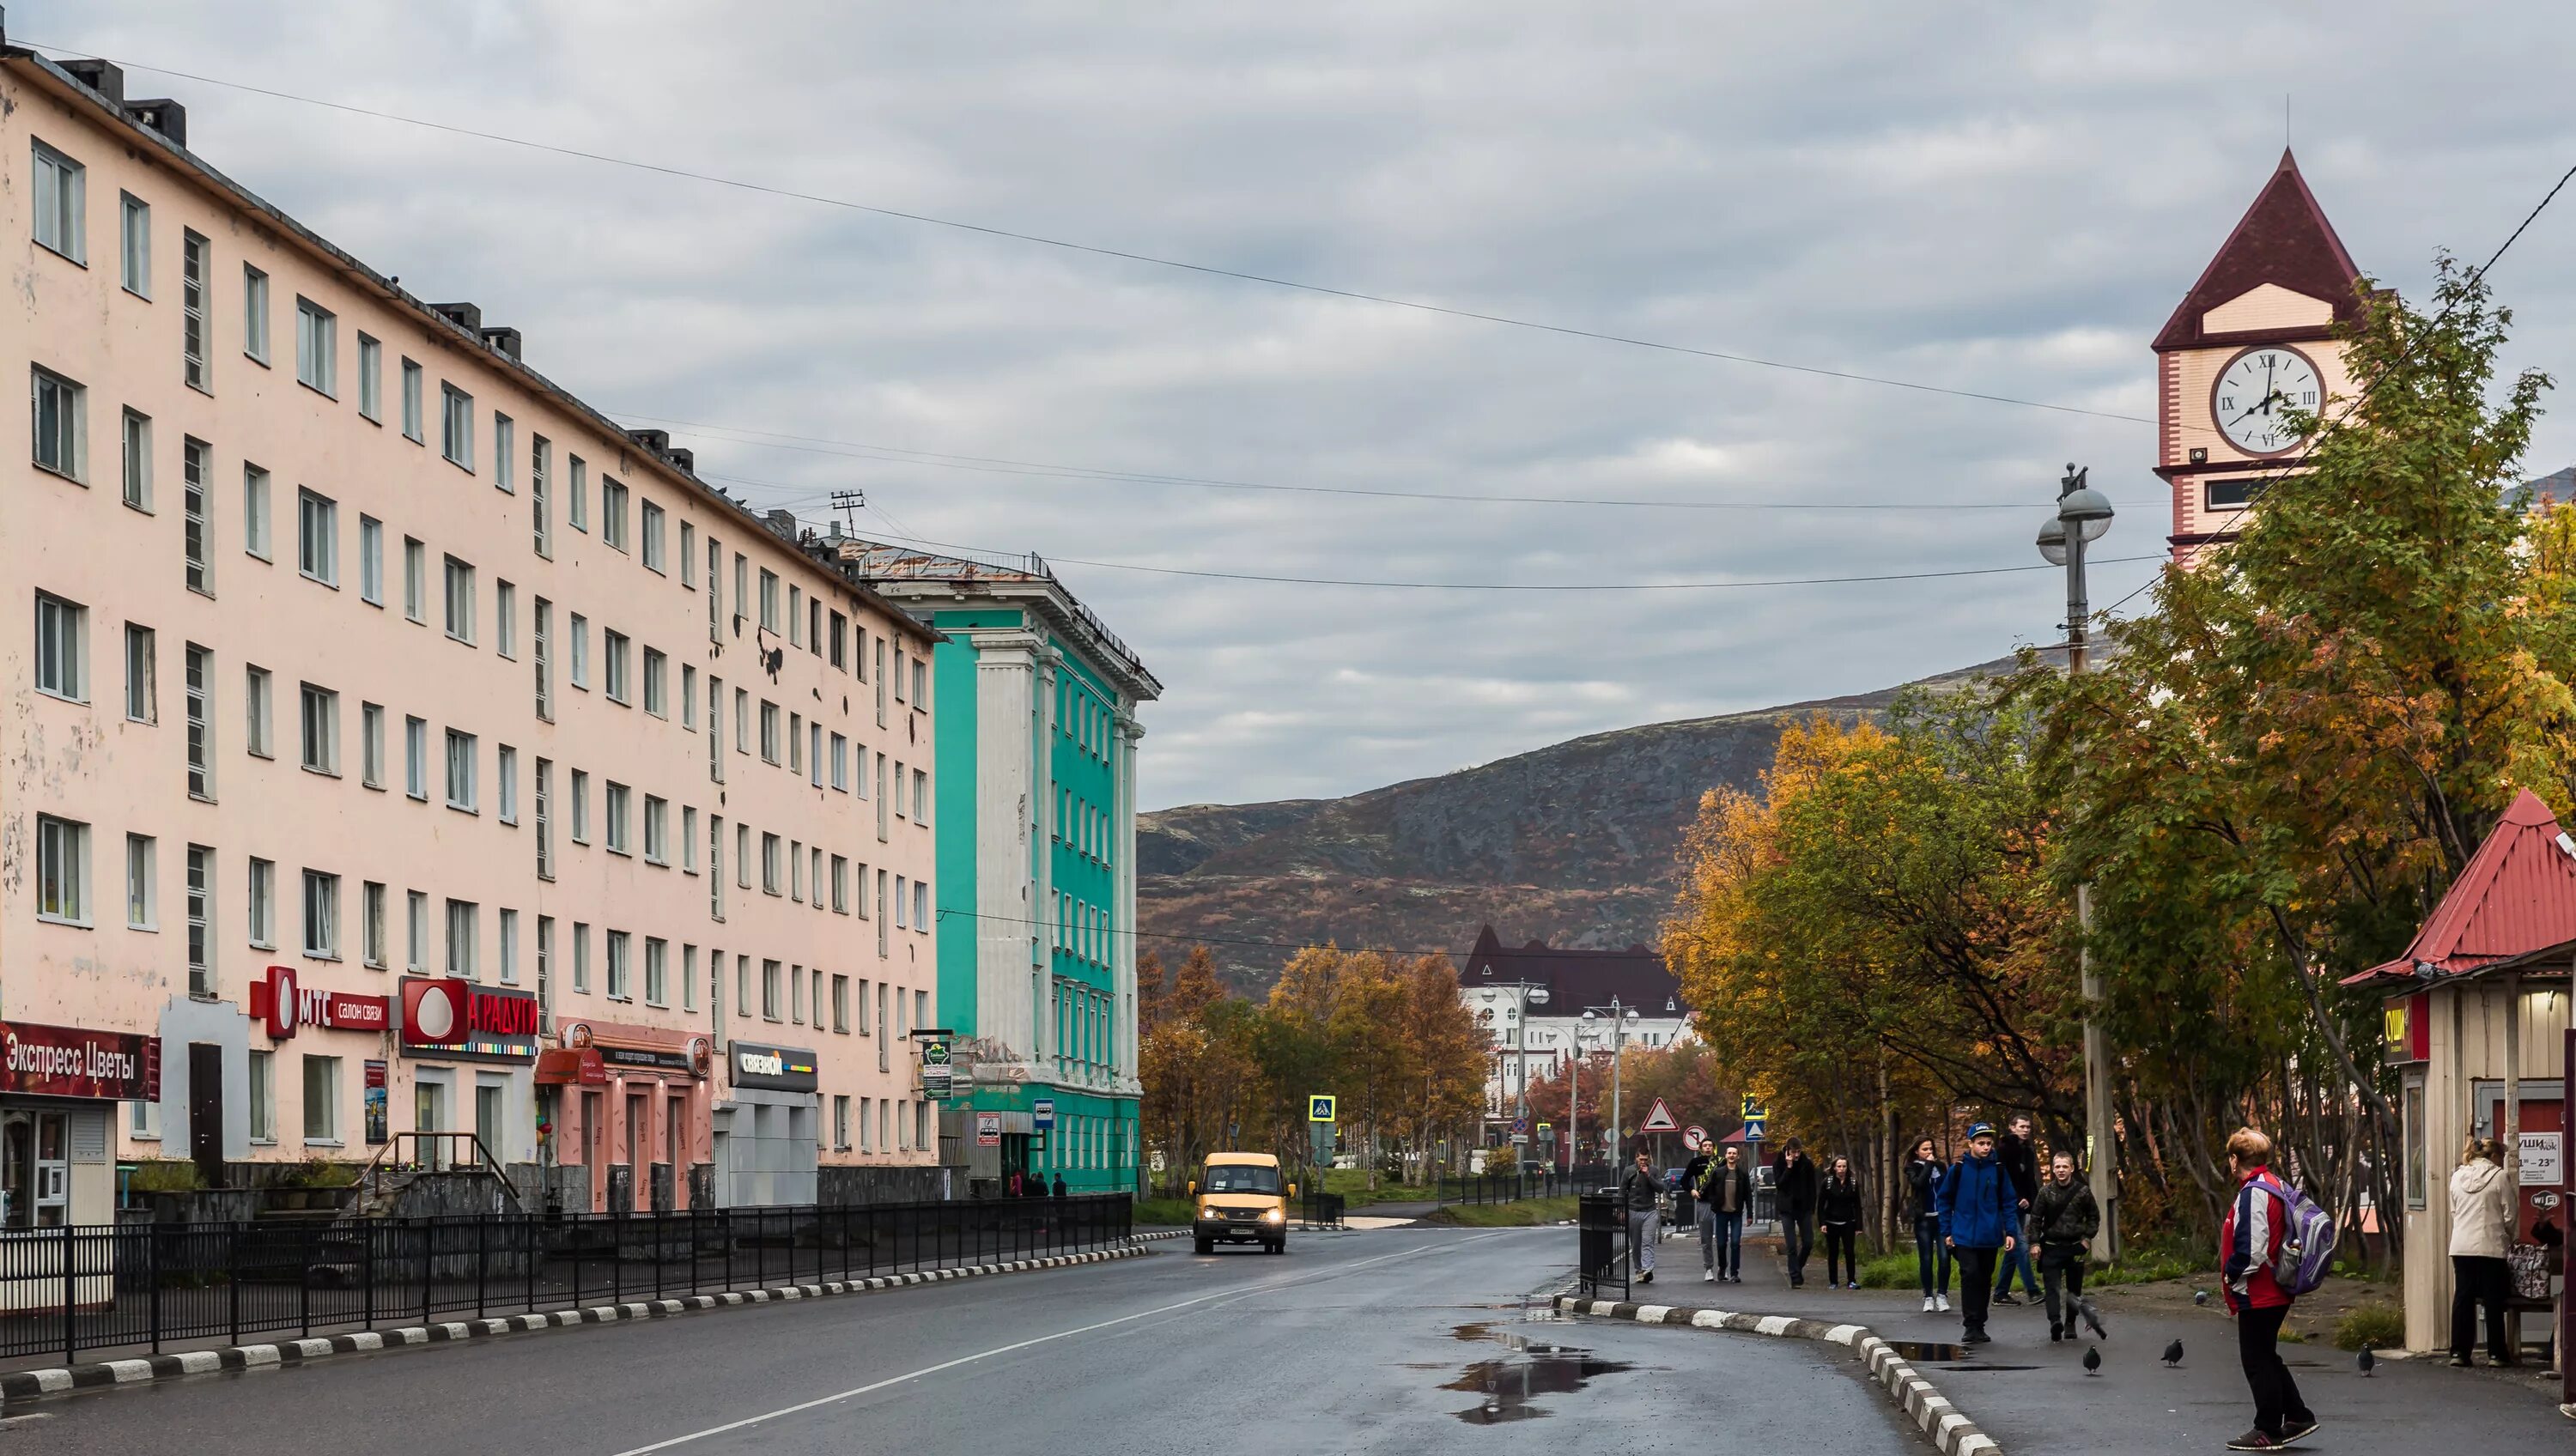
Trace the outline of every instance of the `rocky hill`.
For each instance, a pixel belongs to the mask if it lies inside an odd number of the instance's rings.
[[[1901,689],[1601,733],[1490,763],[1336,799],[1186,806],[1140,816],[1138,846],[1140,930],[1209,942],[1231,982],[1248,991],[1266,990],[1288,953],[1271,945],[1321,942],[1415,950],[1466,947],[1488,921],[1513,945],[1538,937],[1563,947],[1613,947],[1656,942],[1677,886],[1676,851],[1703,792],[1718,785],[1752,787],[1770,762],[1783,725],[1820,712],[1846,720],[1881,714]],[[2009,660],[1923,680],[1928,685],[1956,682],[2010,668]]]

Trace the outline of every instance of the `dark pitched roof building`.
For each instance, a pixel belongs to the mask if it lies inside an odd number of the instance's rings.
[[[1502,983],[1525,982],[1548,988],[1545,1016],[1577,1016],[1584,1007],[1608,1005],[1613,998],[1649,1017],[1686,1015],[1689,1007],[1681,1000],[1678,980],[1660,953],[1641,944],[1609,950],[1551,948],[1541,939],[1516,948],[1504,947],[1492,925],[1486,925],[1460,966],[1459,983],[1463,990]]]

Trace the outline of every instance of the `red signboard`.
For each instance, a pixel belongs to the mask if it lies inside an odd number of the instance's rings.
[[[535,1059],[540,1007],[532,991],[485,987],[461,978],[405,978],[401,984],[403,1019],[401,1039],[406,1051],[416,1055],[443,1055],[524,1061]]]
[[[249,986],[249,1011],[252,1016],[265,1019],[271,1038],[290,1038],[299,1026],[379,1032],[390,1029],[391,1009],[389,997],[300,988],[292,966],[270,965],[262,978]]]
[[[18,1093],[155,1102],[160,1096],[160,1043],[157,1037],[132,1033],[94,1031],[26,1023],[0,1022],[0,1090]]]

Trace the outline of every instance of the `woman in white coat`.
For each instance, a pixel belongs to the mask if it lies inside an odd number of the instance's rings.
[[[2511,1220],[2506,1176],[2499,1160],[2499,1143],[2471,1135],[2449,1183],[2450,1246],[2455,1288],[2452,1316],[2451,1366],[2471,1366],[2478,1306],[2484,1306],[2490,1364],[2517,1364],[2506,1338],[2505,1304],[2511,1293],[2511,1278],[2506,1256]]]

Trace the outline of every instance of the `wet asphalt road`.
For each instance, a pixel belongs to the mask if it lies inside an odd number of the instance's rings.
[[[1286,1258],[1228,1252],[1200,1259],[1170,1241],[1144,1259],[843,1298],[536,1334],[88,1394],[42,1404],[0,1432],[0,1449],[27,1453],[216,1456],[479,1456],[482,1452],[801,1456],[805,1453],[1073,1453],[1404,1452],[1407,1456],[1591,1449],[1773,1456],[1791,1426],[1795,1449],[1871,1455],[1929,1450],[1846,1358],[1796,1341],[1524,1317],[1524,1297],[1561,1278],[1571,1257],[1571,1231],[1547,1230],[1402,1230],[1296,1237]]]

